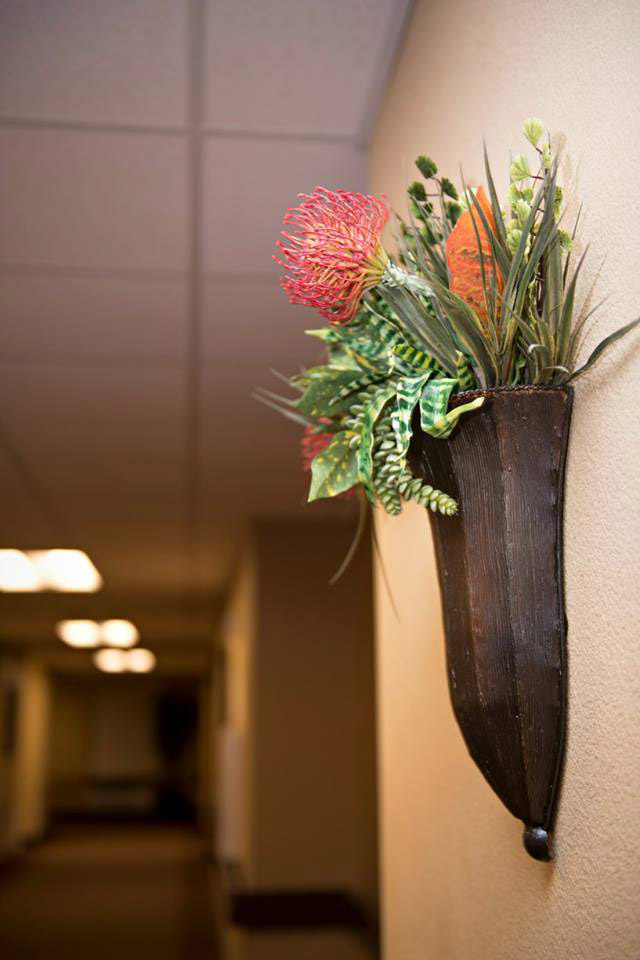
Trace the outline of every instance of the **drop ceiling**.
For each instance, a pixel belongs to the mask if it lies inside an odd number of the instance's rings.
[[[406,0],[38,0],[2,0],[0,12],[0,547],[78,546],[89,553],[105,578],[105,589],[94,597],[0,597],[0,639],[49,641],[54,617],[128,617],[138,621],[146,640],[187,645],[205,641],[250,517],[299,512],[304,489],[299,467],[295,429],[250,398],[255,384],[271,385],[270,366],[288,372],[317,355],[302,331],[317,321],[308,311],[287,304],[271,256],[283,213],[299,193],[317,185],[366,190],[368,139],[410,5]]]

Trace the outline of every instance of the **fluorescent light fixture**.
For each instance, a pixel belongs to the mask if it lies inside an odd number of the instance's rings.
[[[138,648],[127,650],[112,648],[103,648],[94,653],[93,660],[96,667],[100,670],[107,673],[123,673],[128,671],[141,674],[150,672],[156,667],[156,658],[152,651],[144,648]]]
[[[95,652],[93,656],[93,660],[96,667],[100,670],[107,673],[123,673],[127,668],[127,657],[128,655],[126,651],[115,649],[105,648]]]
[[[57,623],[55,629],[58,636],[63,642],[72,647],[80,649],[91,649],[99,646],[101,642],[101,636],[102,632],[99,624],[95,621],[78,619],[79,620],[65,620]]]
[[[35,566],[44,583],[43,589],[47,589],[63,592],[95,592],[103,586],[103,579],[87,555],[83,551],[75,549],[52,549],[25,552]]]
[[[16,549],[0,549],[0,591],[7,592],[31,592],[40,591],[46,588],[41,573],[24,552]]]
[[[121,648],[128,648],[134,646],[139,639],[139,632],[134,624],[130,621],[123,619],[112,619],[102,622],[101,627],[102,641],[106,646]]]
[[[150,672],[155,668],[156,662],[156,657],[152,651],[144,648],[137,648],[129,650],[126,654],[127,660],[127,669],[136,673],[146,673]]]

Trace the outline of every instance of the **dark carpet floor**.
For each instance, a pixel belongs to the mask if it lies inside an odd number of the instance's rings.
[[[212,877],[197,834],[184,827],[85,826],[60,828],[49,841],[29,851],[18,863],[0,872],[0,958],[7,960],[145,960],[217,960]]]

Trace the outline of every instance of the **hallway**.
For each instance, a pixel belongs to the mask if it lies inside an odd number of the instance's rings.
[[[30,851],[19,863],[0,872],[0,954],[4,960],[43,960],[49,958],[71,960],[105,960],[152,957],[157,960],[214,960],[218,956],[215,937],[212,871],[207,865],[197,833],[183,826],[99,826],[60,827],[51,839]]]

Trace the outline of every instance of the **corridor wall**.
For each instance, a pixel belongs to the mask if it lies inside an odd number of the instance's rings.
[[[224,727],[228,742],[218,744],[231,755],[218,765],[218,803],[223,815],[218,854],[234,857],[240,882],[255,892],[345,891],[370,913],[375,930],[377,883],[374,676],[371,557],[367,542],[362,544],[350,568],[333,588],[327,583],[343,557],[353,533],[353,524],[325,518],[320,522],[277,519],[256,523],[223,620],[222,641],[225,653]],[[262,933],[238,928],[229,932],[229,960],[366,960],[372,956],[371,947],[360,934],[338,928],[299,930],[292,928]],[[239,781],[224,784],[225,775]],[[234,804],[242,807],[232,818]]]

